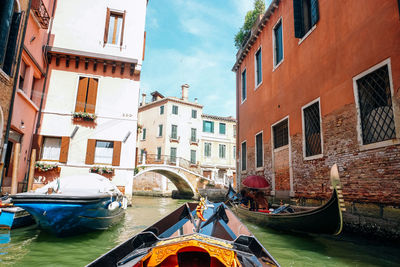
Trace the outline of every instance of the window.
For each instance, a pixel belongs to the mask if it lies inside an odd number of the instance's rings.
[[[171,147],[170,152],[170,161],[174,163],[176,162],[177,150],[177,148],[173,147]]]
[[[233,159],[236,159],[236,146],[233,146]]]
[[[214,122],[210,121],[203,121],[203,132],[215,133],[214,132]]]
[[[226,145],[220,144],[219,145],[219,158],[224,159],[226,156]]]
[[[174,105],[172,107],[172,114],[178,115],[178,106]]]
[[[143,128],[142,131],[142,140],[145,140],[146,138],[146,128]]]
[[[280,20],[276,25],[274,29],[274,66],[277,66],[283,59],[283,48],[282,29],[282,19],[280,19]]]
[[[0,66],[6,74],[11,76],[13,70],[17,49],[17,43],[20,31],[20,25],[22,14],[21,12],[17,12],[18,4],[13,0],[2,0],[0,7]]]
[[[96,163],[105,164],[112,164],[113,156],[114,142],[110,141],[96,141],[95,154],[94,162]]]
[[[392,102],[388,65],[385,65],[356,80],[359,110],[359,116],[361,124],[362,139],[363,145],[379,142],[396,138],[394,116]]]
[[[192,110],[192,118],[197,118],[197,110]]]
[[[161,147],[157,147],[157,154],[156,158],[159,162],[161,159]]]
[[[18,88],[22,90],[24,90],[24,83],[26,71],[26,67],[27,67],[24,61],[22,60],[21,59],[19,74],[19,83]]]
[[[243,71],[241,75],[241,98],[242,102],[245,101],[247,96],[246,95],[247,91],[246,86],[247,85],[246,82],[246,69],[244,70]]]
[[[162,137],[163,133],[163,126],[161,123],[158,127],[158,137]]]
[[[256,83],[256,88],[262,81],[262,67],[261,52],[261,48],[259,48],[255,55],[255,67],[256,71],[255,75]]]
[[[111,44],[123,46],[123,37],[125,18],[126,12],[117,12],[111,11],[108,7],[107,9],[107,13],[105,30],[104,39],[104,44]]]
[[[76,102],[75,111],[76,112],[86,112],[92,114],[96,113],[95,112],[96,102],[97,97],[98,79],[85,77],[80,77],[79,82]]]
[[[141,149],[140,152],[140,160],[143,164],[145,160],[143,156],[145,155],[145,149]]]
[[[318,0],[293,0],[294,17],[294,21],[295,37],[298,38],[303,38],[312,28],[319,20],[319,13]]]
[[[160,106],[160,115],[164,114],[164,106]]]
[[[224,123],[219,123],[219,133],[222,134],[226,134],[226,124]]]
[[[211,143],[206,143],[208,142],[204,143],[204,156],[207,157],[211,157]]]
[[[262,132],[256,135],[256,167],[262,167],[263,165],[263,136]]]
[[[233,137],[236,137],[237,133],[237,129],[236,125],[233,125]]]
[[[191,139],[189,139],[193,142],[197,142],[197,129],[195,128],[191,128]]]
[[[190,156],[191,154],[190,159],[190,163],[192,164],[196,164],[196,150],[191,150],[190,153],[191,151]]]
[[[247,153],[246,142],[243,142],[241,145],[241,170],[244,171],[246,170],[247,166]]]
[[[173,139],[177,139],[177,127],[179,126],[175,125],[172,125],[171,130],[171,138]]]
[[[61,138],[57,137],[44,137],[42,152],[42,160],[53,160],[58,161],[60,157],[61,145]]]
[[[285,120],[273,126],[273,133],[274,147],[275,149],[286,145],[288,144],[288,121],[286,118]]]
[[[308,106],[303,109],[304,133],[305,152],[305,156],[308,157],[321,154],[322,153],[321,142],[321,134],[320,119],[319,100],[313,104]]]

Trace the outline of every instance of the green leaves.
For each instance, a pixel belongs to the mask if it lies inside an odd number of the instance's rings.
[[[264,0],[254,0],[254,9],[247,12],[243,26],[240,28],[234,39],[235,46],[238,50],[239,49],[245,44],[247,40],[250,36],[251,29],[259,16],[259,15],[264,13],[265,11],[265,5]]]

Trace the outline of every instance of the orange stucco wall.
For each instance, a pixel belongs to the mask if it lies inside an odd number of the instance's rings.
[[[353,77],[386,59],[391,57],[391,68],[395,95],[400,96],[400,22],[397,1],[393,0],[348,1],[344,0],[330,1],[319,1],[319,10],[320,18],[314,31],[299,44],[299,39],[294,37],[293,1],[282,0],[274,12],[238,70],[237,76],[240,80],[240,74],[246,67],[247,77],[247,99],[242,105],[240,99],[240,82],[237,83],[238,97],[238,105],[239,133],[238,144],[247,139],[248,147],[254,147],[254,136],[258,131],[264,130],[264,140],[268,142],[271,138],[271,125],[289,115],[290,119],[290,136],[302,131],[301,107],[320,96],[321,113],[322,117],[347,104],[355,102],[353,91]],[[284,56],[283,62],[274,71],[273,66],[273,27],[282,17]],[[254,64],[254,54],[261,45],[262,51],[262,83],[255,91]]]

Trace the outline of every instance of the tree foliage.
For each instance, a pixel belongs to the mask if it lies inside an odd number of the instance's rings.
[[[247,38],[250,33],[251,29],[259,16],[259,15],[264,13],[265,11],[265,5],[264,0],[254,0],[254,9],[247,12],[244,23],[243,25],[235,36],[234,40],[235,44],[235,47],[239,49],[247,39]]]

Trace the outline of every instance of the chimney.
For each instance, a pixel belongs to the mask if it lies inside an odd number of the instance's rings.
[[[144,93],[142,93],[142,101],[140,105],[140,106],[144,106],[146,103],[146,94]]]
[[[197,103],[198,103],[198,98],[194,98],[194,102]]]
[[[181,99],[185,101],[188,101],[188,90],[190,86],[187,84],[185,84],[181,86],[182,90],[182,97]]]

